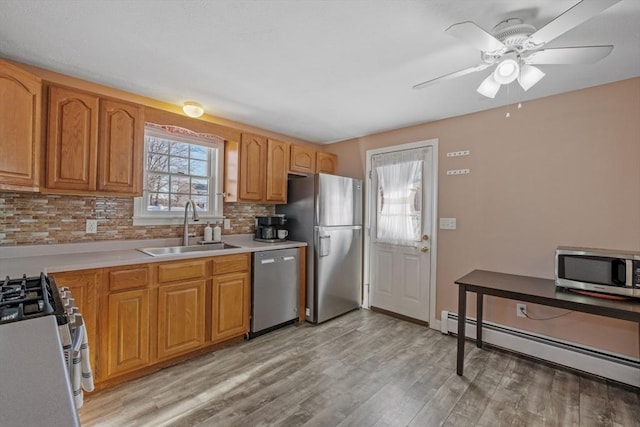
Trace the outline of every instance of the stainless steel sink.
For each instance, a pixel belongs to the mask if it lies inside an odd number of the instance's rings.
[[[154,257],[159,256],[172,255],[195,252],[200,252],[213,251],[238,248],[239,247],[225,243],[215,243],[213,244],[209,244],[185,246],[160,247],[150,248],[138,248],[137,250]]]

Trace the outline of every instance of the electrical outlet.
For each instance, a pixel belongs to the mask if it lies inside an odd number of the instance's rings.
[[[86,220],[86,233],[89,234],[93,234],[97,233],[97,220],[93,219],[90,219]]]
[[[526,304],[517,304],[517,317],[521,317],[525,318],[527,317],[527,313]]]
[[[231,229],[230,219],[224,219],[223,223],[224,225],[224,229],[226,230]]]

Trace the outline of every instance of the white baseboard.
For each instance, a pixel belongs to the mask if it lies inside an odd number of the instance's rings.
[[[483,342],[502,348],[548,361],[574,369],[634,386],[640,388],[640,360],[623,355],[612,353],[566,341],[485,321],[483,325]],[[447,311],[441,311],[440,331],[446,334],[450,332],[457,333],[458,318],[457,314]],[[465,337],[476,340],[476,320],[468,317],[465,328]]]

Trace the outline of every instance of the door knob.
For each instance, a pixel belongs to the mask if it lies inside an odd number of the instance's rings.
[[[421,252],[425,253],[429,251],[429,248],[425,246],[426,247],[422,247],[421,250]]]
[[[422,240],[427,241],[429,237],[428,238],[428,234],[427,236],[426,234],[422,236]]]

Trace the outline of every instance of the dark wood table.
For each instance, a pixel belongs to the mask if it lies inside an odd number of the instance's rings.
[[[577,311],[640,323],[640,301],[635,300],[621,301],[585,296],[556,287],[554,280],[479,270],[475,270],[454,282],[459,285],[458,306],[457,368],[457,375],[463,375],[467,292],[475,292],[477,296],[477,332],[476,347],[482,348],[482,334],[483,300],[484,295],[488,295]]]

